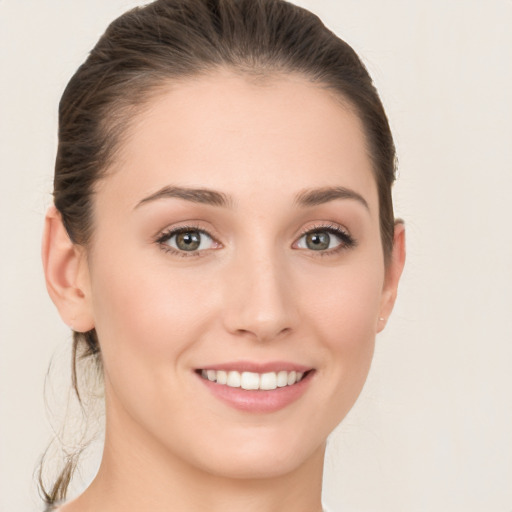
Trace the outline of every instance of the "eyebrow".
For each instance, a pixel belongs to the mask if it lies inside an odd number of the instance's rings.
[[[347,199],[354,200],[360,203],[369,211],[370,209],[368,204],[362,195],[351,189],[344,187],[337,186],[335,187],[325,187],[316,189],[306,190],[297,195],[295,201],[299,206],[308,207],[320,205],[338,199]]]
[[[166,186],[142,200],[136,205],[135,209],[146,203],[165,198],[177,198],[192,202],[214,206],[225,207],[232,205],[232,201],[230,197],[223,193],[208,189],[171,186]]]
[[[165,186],[156,192],[142,199],[135,207],[136,208],[146,203],[166,198],[177,198],[192,202],[197,203],[220,207],[231,207],[234,203],[231,197],[223,193],[209,189],[171,186]],[[305,207],[310,207],[320,205],[338,199],[345,199],[354,200],[360,203],[369,211],[369,205],[363,196],[353,190],[339,186],[334,187],[325,187],[313,189],[309,189],[301,192],[295,197],[295,202],[298,206]]]

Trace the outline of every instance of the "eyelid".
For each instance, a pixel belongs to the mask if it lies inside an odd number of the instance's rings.
[[[177,249],[166,243],[169,239],[182,233],[191,232],[197,232],[208,237],[218,246],[213,249],[216,249],[222,247],[222,245],[215,236],[205,229],[196,224],[186,224],[172,227],[168,227],[158,232],[158,233],[154,238],[154,242],[164,251],[182,257],[193,257],[202,256],[213,248],[190,251],[185,251]]]
[[[340,240],[340,244],[335,248],[317,251],[309,250],[309,252],[316,253],[319,255],[325,255],[334,254],[340,251],[352,248],[356,246],[357,242],[350,233],[348,229],[336,223],[329,222],[325,224],[316,224],[311,227],[304,228],[299,236],[296,240],[293,245],[295,245],[306,235],[317,232],[327,232],[334,235]],[[299,248],[298,249],[307,251],[309,249]]]
[[[337,233],[341,233],[350,236],[349,230],[343,226],[339,224],[332,222],[327,222],[325,223],[316,223],[311,226],[302,229],[300,235],[301,236],[308,234],[312,232],[321,231],[331,231]]]

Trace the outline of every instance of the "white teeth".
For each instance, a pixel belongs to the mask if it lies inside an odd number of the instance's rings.
[[[239,372],[235,371],[230,371],[228,374],[227,381],[227,385],[231,387],[240,387],[241,383],[241,377]]]
[[[241,388],[247,390],[272,390],[283,387],[290,386],[300,381],[304,377],[304,372],[289,371],[269,372],[261,374],[253,372],[246,372],[215,370],[201,370],[201,376],[210,381],[236,388]]]
[[[241,387],[246,390],[255,390],[259,389],[260,385],[260,377],[258,373],[248,372],[243,372],[241,376]]]
[[[227,372],[223,371],[217,371],[217,375],[216,382],[220,384],[226,384],[227,382]]]
[[[276,389],[277,385],[277,377],[275,372],[268,372],[270,373],[265,373],[261,375],[260,385],[260,389],[265,390],[271,390]]]
[[[284,371],[280,371],[277,375],[276,384],[277,382],[277,387],[283,387],[288,385],[288,372]]]

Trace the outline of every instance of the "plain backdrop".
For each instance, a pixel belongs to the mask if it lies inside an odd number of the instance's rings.
[[[378,337],[376,353],[369,380],[357,404],[330,441],[325,476],[325,502],[333,512],[512,512],[512,51],[512,0],[303,0],[298,2],[314,11],[361,55],[374,79],[388,113],[398,147],[400,176],[395,188],[396,213],[407,221],[408,259],[396,309],[384,333]],[[66,83],[111,19],[140,2],[125,0],[0,0],[0,508],[2,512],[39,511],[33,471],[51,433],[43,395],[44,378],[51,358],[56,352],[56,374],[68,374],[69,331],[61,322],[45,291],[39,255],[43,215],[51,200],[53,164],[55,158],[57,103]],[[66,395],[65,385],[55,391]]]

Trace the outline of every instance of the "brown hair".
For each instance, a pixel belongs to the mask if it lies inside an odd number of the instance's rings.
[[[157,0],[147,6],[134,9],[114,20],[67,85],[60,103],[59,114],[59,143],[55,169],[54,200],[70,238],[74,243],[87,246],[95,227],[92,200],[96,183],[104,177],[120,146],[130,120],[162,86],[171,81],[197,76],[221,67],[242,73],[270,75],[274,73],[299,73],[307,79],[332,90],[353,107],[363,123],[378,190],[381,234],[384,257],[388,261],[393,242],[394,222],[391,189],[395,176],[395,149],[387,118],[376,90],[366,69],[352,48],[326,28],[318,18],[308,11],[282,0]],[[99,346],[96,331],[83,333],[73,332],[73,355],[72,370],[73,386],[79,399],[76,366],[78,359],[93,359],[101,366]],[[49,505],[64,498],[77,460],[71,456],[52,488],[46,490],[40,475],[40,485],[44,499]]]

